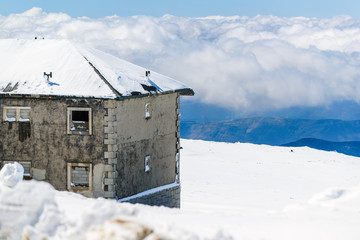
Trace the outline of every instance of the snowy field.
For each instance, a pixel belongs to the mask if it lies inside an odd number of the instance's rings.
[[[18,183],[16,178],[22,171],[13,166],[3,169],[0,174],[0,239],[174,239],[272,239],[280,240],[297,239],[360,240],[360,159],[332,152],[327,152],[305,148],[292,148],[240,143],[219,143],[190,140],[182,140],[181,171],[182,193],[182,210],[119,203],[113,200],[97,199],[88,199],[73,193],[56,191],[45,182],[27,181]]]

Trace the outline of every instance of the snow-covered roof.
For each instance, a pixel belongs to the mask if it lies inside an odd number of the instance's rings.
[[[0,94],[25,95],[65,96],[80,97],[103,98],[112,99],[152,93],[162,93],[178,91],[182,94],[189,95],[194,95],[193,90],[182,83],[152,71],[146,78],[146,73],[148,70],[98,50],[66,40],[50,40],[38,39],[30,40],[0,39]]]

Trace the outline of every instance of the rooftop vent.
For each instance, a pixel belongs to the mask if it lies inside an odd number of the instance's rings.
[[[148,69],[145,73],[145,76],[148,80],[150,77],[150,71]]]
[[[52,78],[52,72],[48,73],[44,72],[44,76],[45,80],[48,85],[52,86],[56,85],[54,86],[59,86],[59,84],[54,82],[52,82],[48,79]]]
[[[51,71],[48,75],[45,71],[44,73],[44,76],[46,80],[49,80],[49,78],[52,78],[52,73]]]

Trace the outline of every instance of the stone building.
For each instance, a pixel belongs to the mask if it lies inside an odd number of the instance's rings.
[[[0,40],[0,109],[0,162],[1,166],[9,162],[17,161],[25,167],[24,178],[47,181],[57,189],[77,192],[89,197],[99,197],[114,198],[124,201],[179,207],[180,195],[179,173],[180,125],[179,103],[180,95],[194,95],[192,89],[177,81],[122,60],[103,52],[64,40],[7,40]]]

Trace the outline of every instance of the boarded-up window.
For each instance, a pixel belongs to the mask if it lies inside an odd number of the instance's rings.
[[[87,167],[73,166],[71,169],[71,186],[74,187],[89,187],[89,167]]]
[[[20,122],[29,122],[30,120],[30,114],[31,108],[29,107],[21,107],[6,106],[3,110],[3,119],[4,121],[13,122],[17,121]]]
[[[68,173],[67,171],[68,177],[68,190],[76,191],[87,190],[91,190],[92,188],[92,164],[86,163],[68,163]]]
[[[92,116],[91,112],[91,108],[75,108],[69,107],[67,111],[68,120],[67,118],[68,125],[68,134],[80,134],[91,135],[92,133],[92,123],[91,116]]]

